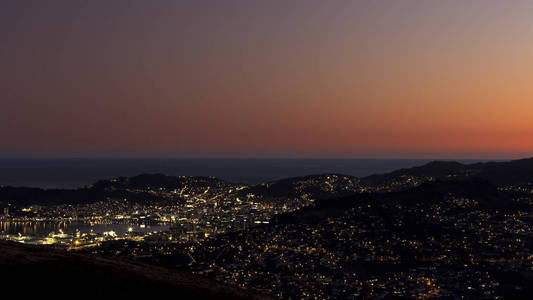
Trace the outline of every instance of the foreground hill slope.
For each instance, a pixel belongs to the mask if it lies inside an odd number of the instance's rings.
[[[49,295],[55,298],[70,298],[76,296],[110,296],[123,297],[134,296],[135,298],[143,296],[171,296],[175,299],[269,299],[265,296],[256,295],[240,289],[227,286],[200,276],[141,263],[135,263],[119,260],[113,260],[97,257],[65,252],[65,251],[35,246],[31,246],[10,242],[0,241],[0,269],[2,273],[2,285],[25,296],[41,296]]]

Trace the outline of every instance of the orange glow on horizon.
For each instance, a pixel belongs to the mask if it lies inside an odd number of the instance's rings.
[[[404,1],[395,4],[388,1],[328,3],[322,1],[260,2],[234,0],[231,5],[212,2],[207,7],[192,1],[151,3],[132,1],[129,5],[115,4],[108,7],[97,1],[81,9],[74,4],[60,6],[38,4],[28,7],[14,3],[0,14],[8,25],[0,57],[3,106],[0,155],[99,155],[352,157],[513,158],[533,155],[533,69],[528,66],[533,60],[533,3],[522,1],[504,4],[498,1]]]

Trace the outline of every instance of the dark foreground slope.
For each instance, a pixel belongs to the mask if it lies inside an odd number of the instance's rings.
[[[36,246],[31,246],[10,242],[0,241],[0,267],[2,287],[5,287],[21,296],[37,296],[41,297],[48,295],[56,298],[90,297],[88,296],[141,297],[169,296],[175,299],[267,299],[267,297],[256,295],[240,289],[226,286],[203,277],[150,265],[103,258],[78,254]]]

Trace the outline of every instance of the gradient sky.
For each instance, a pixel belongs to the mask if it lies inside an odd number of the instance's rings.
[[[446,1],[312,1],[194,0],[150,1],[2,0],[0,6],[0,156],[166,156],[197,157],[343,157],[489,158],[510,158],[533,155],[533,1],[450,0]]]

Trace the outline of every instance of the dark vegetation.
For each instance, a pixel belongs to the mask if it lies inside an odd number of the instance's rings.
[[[133,297],[133,299],[167,297],[174,299],[268,299],[268,297],[258,295],[236,288],[230,287],[204,277],[143,263],[104,258],[79,254],[37,246],[24,245],[17,243],[0,241],[0,269],[2,273],[2,286],[6,290],[12,292],[22,298],[33,297],[52,297],[52,299],[70,299],[106,296],[104,298],[119,297]]]

